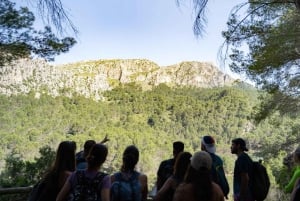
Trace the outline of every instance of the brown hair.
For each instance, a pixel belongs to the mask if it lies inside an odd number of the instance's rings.
[[[212,198],[213,192],[213,188],[211,174],[210,170],[205,167],[202,167],[198,170],[197,170],[191,166],[189,166],[189,167],[186,174],[185,181],[186,183],[190,183],[193,185],[194,193],[195,200],[209,200]]]
[[[108,152],[108,150],[106,146],[102,144],[97,144],[93,145],[87,157],[88,167],[89,168],[95,168],[99,167],[105,162]]]
[[[129,145],[124,151],[123,156],[123,162],[122,166],[121,171],[133,171],[135,167],[139,160],[139,151],[137,147],[133,145]]]
[[[190,159],[192,156],[192,154],[188,152],[181,152],[177,157],[176,162],[175,160],[174,171],[174,175],[180,182],[183,181],[184,177],[190,163]]]
[[[64,171],[68,171],[73,172],[75,169],[75,159],[76,143],[73,141],[62,141],[59,145],[56,153],[56,157],[53,165],[51,169],[51,171],[59,173],[59,172]]]

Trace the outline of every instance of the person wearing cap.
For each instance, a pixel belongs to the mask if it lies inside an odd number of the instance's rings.
[[[286,193],[290,193],[292,192],[296,182],[300,177],[300,147],[299,147],[294,151],[293,156],[293,160],[295,165],[295,169],[294,170],[293,175],[289,182],[285,187],[284,190]]]
[[[203,136],[201,140],[201,150],[209,153],[212,159],[212,163],[211,172],[213,181],[218,184],[221,188],[226,199],[228,199],[229,187],[229,185],[226,177],[225,174],[223,166],[223,161],[216,153],[215,155],[216,150],[215,141],[213,137],[208,135],[204,136]]]
[[[169,177],[173,174],[173,170],[176,159],[179,153],[183,152],[184,150],[184,143],[180,141],[175,141],[177,142],[173,142],[173,158],[166,160],[162,161],[157,172],[157,180],[156,184],[157,192],[158,192]]]
[[[245,140],[241,138],[237,138],[232,140],[231,149],[231,153],[237,155],[237,158],[235,162],[234,171],[233,185],[234,195],[234,201],[254,201],[251,194],[249,186],[250,186],[249,178],[251,178],[252,174],[253,164],[252,160],[246,152],[248,151]]]
[[[224,201],[224,196],[222,191],[218,184],[212,181],[210,174],[211,169],[212,165],[212,160],[209,154],[205,151],[199,151],[194,153],[191,159],[189,168],[188,168],[184,182],[178,186],[175,192],[174,196],[173,201],[196,201],[200,200],[215,201]]]

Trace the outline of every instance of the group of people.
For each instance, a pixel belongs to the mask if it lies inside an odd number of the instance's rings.
[[[201,140],[201,151],[196,152],[193,154],[184,151],[184,144],[179,141],[173,143],[173,158],[161,162],[157,174],[157,192],[154,197],[154,201],[187,201],[185,200],[194,201],[200,200],[221,201],[228,198],[229,189],[228,182],[226,178],[223,166],[223,161],[216,153],[215,139],[211,136],[203,136]]]
[[[100,144],[92,140],[85,141],[84,150],[76,154],[76,146],[75,142],[69,141],[64,141],[60,143],[57,150],[55,162],[43,179],[45,186],[38,200],[49,201],[73,201],[77,200],[92,201],[147,201],[148,191],[147,175],[137,171],[135,167],[139,160],[139,151],[137,147],[133,145],[128,146],[124,151],[122,156],[122,165],[119,171],[111,175],[104,173],[101,168],[107,157],[108,150],[105,144],[109,140],[106,136]],[[203,136],[201,139],[201,150],[194,153],[184,151],[184,143],[179,141],[173,142],[173,158],[161,162],[157,172],[157,181],[156,183],[157,191],[152,200],[157,201],[198,201],[202,200],[213,201],[223,201],[228,198],[229,188],[223,167],[223,161],[216,153],[215,139],[211,136]],[[231,153],[237,155],[234,168],[233,183],[233,191],[234,201],[254,201],[249,187],[252,174],[252,160],[246,152],[248,151],[245,140],[241,138],[232,139],[231,149]],[[295,189],[300,187],[300,165],[293,178],[286,188],[287,193],[294,190],[292,201],[299,199]],[[294,158],[300,163],[300,148],[295,151]]]

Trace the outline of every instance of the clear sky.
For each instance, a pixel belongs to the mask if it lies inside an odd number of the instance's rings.
[[[90,0],[86,1],[80,0],[62,0],[62,2],[70,14],[70,18],[80,31],[77,39],[78,43],[67,53],[56,57],[55,63],[59,64],[64,63],[89,60],[106,59],[148,59],[153,61],[162,66],[174,64],[183,61],[207,61],[218,65],[217,56],[219,48],[224,40],[221,35],[221,31],[226,29],[226,22],[230,12],[233,7],[243,0],[209,0],[208,4],[207,17],[208,21],[204,37],[197,39],[193,33],[193,22],[194,18],[192,5],[191,4],[192,0],[180,0],[187,3],[178,7],[175,0]]]

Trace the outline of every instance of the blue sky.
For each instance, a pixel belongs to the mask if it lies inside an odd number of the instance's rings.
[[[209,0],[207,14],[208,21],[207,25],[206,32],[203,38],[195,38],[192,27],[194,18],[191,0],[186,0],[184,5],[178,7],[175,0],[91,0],[87,1],[79,0],[62,0],[62,2],[70,14],[70,18],[80,31],[77,39],[78,43],[67,53],[56,57],[55,63],[59,64],[80,61],[103,59],[148,59],[153,61],[162,66],[174,64],[183,61],[207,61],[218,65],[217,56],[219,48],[224,40],[221,35],[221,31],[226,29],[226,22],[230,12],[234,5],[242,2],[242,0]]]

